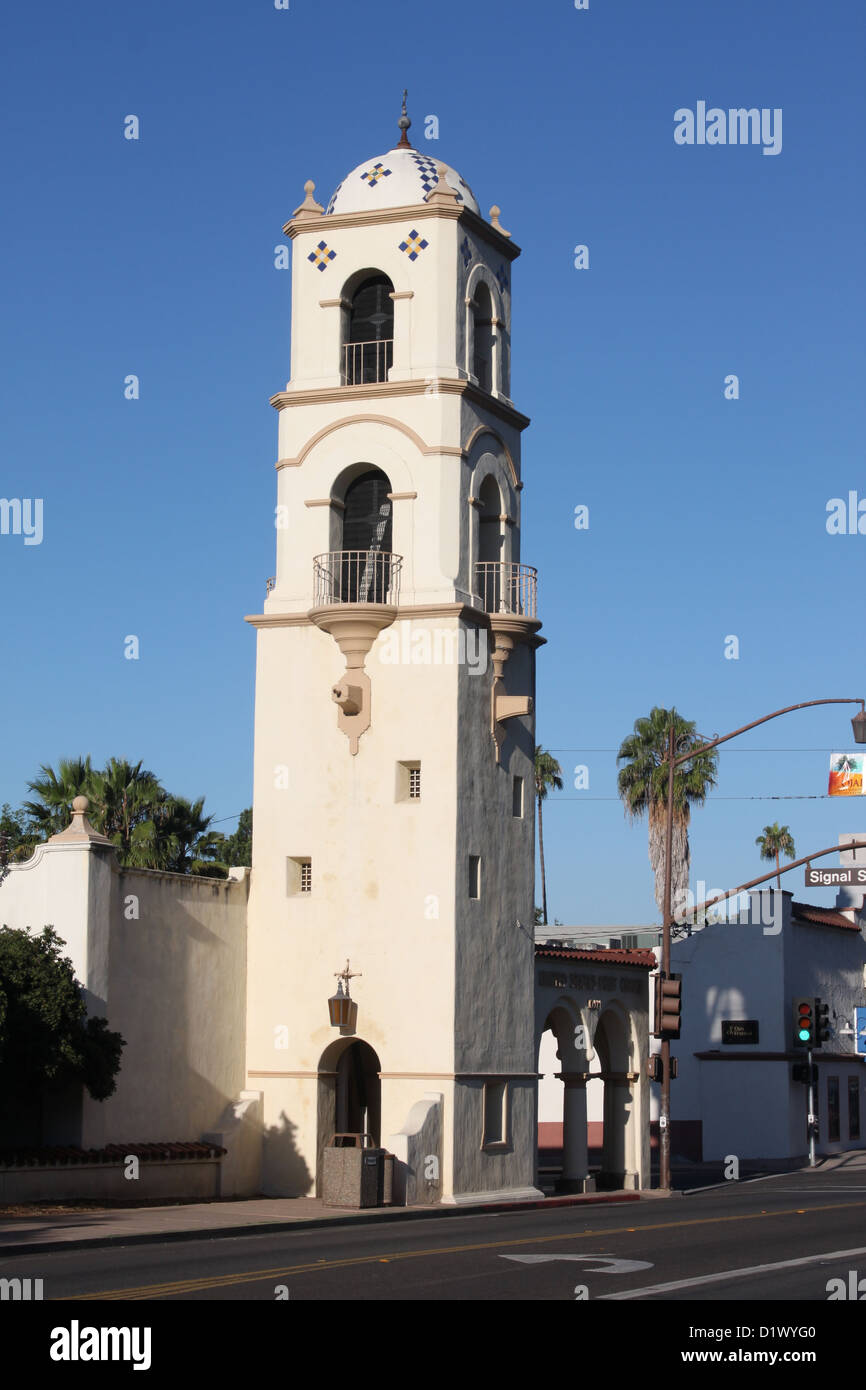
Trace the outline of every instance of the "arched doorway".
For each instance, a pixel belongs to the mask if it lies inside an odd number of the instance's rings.
[[[334,1134],[369,1134],[374,1146],[379,1146],[381,1137],[381,1063],[375,1050],[362,1039],[338,1039],[326,1049],[320,1060],[318,1070],[317,1120],[317,1194],[320,1188],[323,1150],[331,1141]]]

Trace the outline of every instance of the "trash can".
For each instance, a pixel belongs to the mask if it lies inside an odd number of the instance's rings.
[[[358,1209],[382,1205],[384,1191],[384,1148],[373,1147],[371,1135],[357,1134],[335,1134],[323,1154],[322,1197],[324,1205]]]

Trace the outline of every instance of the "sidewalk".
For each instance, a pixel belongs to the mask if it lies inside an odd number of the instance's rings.
[[[387,1207],[361,1210],[327,1207],[317,1198],[262,1198],[177,1205],[119,1208],[95,1208],[72,1213],[0,1215],[0,1256],[144,1243],[205,1239],[249,1233],[269,1234],[287,1230],[307,1230],[335,1225],[384,1223],[481,1214],[495,1212],[636,1201],[654,1194],[616,1191],[591,1194],[556,1197],[526,1202],[495,1202],[456,1206]]]

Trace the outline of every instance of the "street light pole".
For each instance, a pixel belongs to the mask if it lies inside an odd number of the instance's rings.
[[[740,727],[728,734],[690,748],[677,758],[676,753],[674,724],[670,724],[668,736],[668,784],[666,814],[665,859],[661,972],[663,978],[670,973],[671,929],[673,811],[674,772],[677,766],[760,725],[787,713],[805,708],[834,703],[855,703],[860,705],[860,712],[851,720],[855,743],[866,744],[866,701],[855,698],[834,698],[803,702],[780,709]],[[671,1188],[671,1166],[670,1094],[671,1074],[670,1040],[664,1036],[661,1041],[662,1072],[659,1126],[659,1189],[668,1192]],[[662,987],[658,979],[655,987]]]
[[[665,867],[661,973],[664,978],[670,973],[671,926],[673,808],[674,771],[676,766],[675,751],[675,730],[672,722],[669,729],[668,746],[668,784],[666,814]],[[661,1190],[670,1190],[671,1182],[670,1159],[670,1039],[663,1036],[661,1044],[662,1071],[659,1128],[660,1184]],[[656,981],[656,988],[661,989],[661,981]]]

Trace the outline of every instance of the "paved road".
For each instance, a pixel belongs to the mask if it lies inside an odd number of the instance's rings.
[[[505,1213],[331,1229],[16,1256],[5,1261],[0,1276],[43,1278],[45,1300],[275,1300],[282,1288],[291,1301],[575,1300],[827,1301],[827,1280],[866,1277],[866,1172],[856,1172],[800,1173],[623,1205]]]

